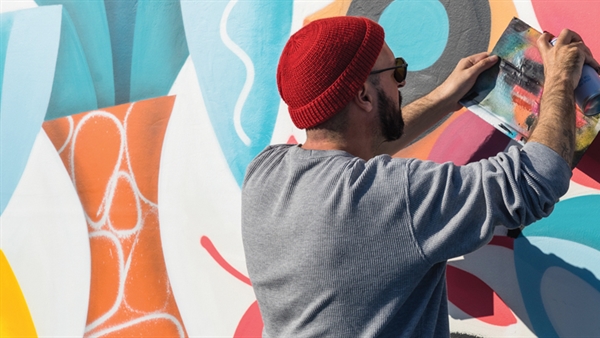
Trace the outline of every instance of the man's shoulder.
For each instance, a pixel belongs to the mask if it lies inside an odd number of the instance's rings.
[[[266,160],[276,157],[282,157],[286,155],[292,148],[296,146],[291,144],[276,144],[274,145],[269,145],[264,149],[251,161],[250,166],[255,165]]]
[[[249,164],[246,171],[246,179],[254,172],[257,170],[262,170],[259,168],[269,167],[277,163],[281,162],[288,152],[297,145],[285,144],[276,144],[274,145],[269,145],[258,154]]]

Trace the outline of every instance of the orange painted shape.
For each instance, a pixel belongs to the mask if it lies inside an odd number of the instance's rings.
[[[119,293],[119,274],[117,273],[120,269],[118,257],[119,257],[119,247],[108,237],[100,236],[90,238],[91,264],[91,277],[90,288],[91,296],[89,300],[87,322],[89,323],[94,321],[110,310],[117,301]],[[103,297],[96,297],[99,293]]]
[[[0,249],[0,337],[37,337],[37,333],[24,296],[22,292],[19,284],[3,251]]]
[[[71,123],[70,125],[69,119],[62,118],[57,120],[53,121],[53,128],[49,129],[44,129],[56,149],[58,150],[62,148],[68,140],[71,128]]]
[[[430,133],[418,141],[403,149],[396,154],[400,157],[407,158],[415,158],[423,160],[427,160],[433,148],[437,141],[440,136],[445,130],[450,125],[467,110],[464,108],[454,113],[445,121],[438,127]]]
[[[166,268],[164,262],[160,237],[157,214],[148,212],[145,221],[144,226],[139,233],[137,247],[132,251],[131,260],[136,263],[131,265],[125,287],[125,298],[129,306],[135,311],[148,312],[158,311],[166,305],[169,292],[169,286]]]
[[[141,211],[137,213],[135,212],[131,212],[131,208],[137,209],[140,202],[136,197],[132,184],[126,177],[119,177],[117,180],[117,184],[113,200],[113,204],[110,210],[109,217],[112,227],[115,230],[133,231],[137,224],[142,221],[141,216]]]
[[[131,336],[155,336],[168,337],[186,335],[179,311],[173,297],[163,255],[158,217],[157,193],[159,167],[163,140],[175,98],[171,96],[131,103],[45,122],[44,128],[57,149],[67,138],[69,133],[74,135],[61,154],[63,162],[70,173],[88,220],[92,261],[90,297],[86,335]],[[73,121],[73,126],[65,129],[65,118]]]
[[[491,26],[489,48],[488,50],[492,50],[495,45],[513,17],[518,17],[517,12],[515,7],[512,1],[507,1],[489,0],[489,4],[491,12]]]
[[[306,17],[303,22],[304,26],[315,20],[331,17],[342,16],[346,15],[351,4],[353,0],[334,0],[333,2],[313,14]]]
[[[516,123],[523,129],[527,129],[527,119],[531,114],[533,108],[532,103],[528,102],[517,96],[512,96],[512,100],[514,104],[514,118]]]
[[[87,215],[94,221],[99,221],[103,212],[102,205],[106,192],[106,188],[110,179],[114,174],[119,156],[123,136],[114,120],[105,115],[97,115],[91,112],[86,119],[80,120],[75,132],[70,148],[74,146],[73,157],[70,161],[74,164],[75,172],[71,174],[79,196]],[[67,167],[71,170],[71,164]]]
[[[115,323],[114,327],[120,328],[117,330],[111,331],[111,329],[106,330],[107,333],[101,337],[113,337],[117,338],[132,337],[180,337],[180,330],[184,332],[180,324],[167,317],[155,316],[146,316],[148,317],[143,317],[132,323],[127,323],[121,324]],[[160,335],[156,333],[160,331]]]
[[[175,96],[170,96],[157,100],[148,100],[137,102],[128,117],[126,125],[127,141],[129,152],[131,166],[136,181],[142,195],[153,203],[157,203],[158,168],[160,163],[160,158],[165,132],[173,105],[175,100]],[[147,117],[152,115],[152,119]]]

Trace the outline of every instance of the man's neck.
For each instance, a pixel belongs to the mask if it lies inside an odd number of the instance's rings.
[[[330,135],[324,135],[318,131],[307,131],[307,140],[301,147],[308,150],[341,150],[367,161],[376,155],[370,139],[368,140],[363,137],[353,136],[337,137],[333,137]]]

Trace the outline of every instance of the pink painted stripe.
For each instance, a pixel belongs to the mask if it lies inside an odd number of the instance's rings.
[[[219,265],[233,276],[246,284],[251,285],[251,282],[249,278],[240,272],[232,266],[223,258],[215,247],[210,239],[206,236],[202,236],[200,240],[201,244],[211,256]]]
[[[480,279],[474,275],[461,269],[448,265],[446,274],[447,280],[448,300],[465,313],[470,316],[491,325],[507,327],[518,322],[512,311],[492,288]]]

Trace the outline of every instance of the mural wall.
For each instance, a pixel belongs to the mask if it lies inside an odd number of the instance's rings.
[[[558,34],[564,26],[579,32],[599,59],[600,40],[595,19],[600,15],[600,2],[533,0],[522,1],[414,0],[253,1],[243,0],[212,1],[142,0],[100,1],[21,0],[1,2],[0,39],[0,278],[0,336],[253,336],[261,333],[262,322],[246,270],[240,232],[240,187],[247,164],[269,143],[303,143],[305,133],[294,128],[276,89],[275,66],[286,39],[305,24],[318,18],[341,15],[363,15],[379,21],[386,30],[386,40],[396,55],[402,55],[410,66],[403,95],[408,103],[441,84],[461,57],[491,49],[512,17],[519,17],[534,27]],[[469,336],[573,337],[598,335],[600,328],[600,141],[596,139],[575,170],[569,192],[561,199],[552,215],[519,232],[499,228],[492,242],[474,253],[451,260],[447,273],[451,331]],[[493,155],[510,145],[510,140],[465,109],[452,114],[439,127],[403,151],[404,156],[463,164]]]

